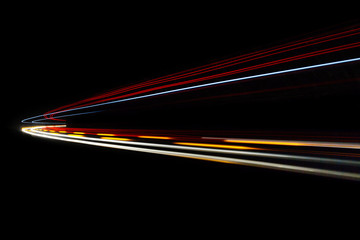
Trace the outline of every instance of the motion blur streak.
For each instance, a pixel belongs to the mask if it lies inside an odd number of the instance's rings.
[[[139,138],[143,138],[158,139],[172,139],[170,137],[156,136],[138,136]]]
[[[70,105],[64,106],[52,111],[57,111],[66,107],[70,107],[82,103],[88,102],[94,100],[112,96],[125,92],[153,85],[171,81],[178,79],[187,78],[191,76],[197,75],[211,71],[218,70],[223,68],[228,67],[242,63],[251,61],[259,59],[286,52],[293,51],[297,49],[319,44],[335,40],[352,36],[359,34],[359,28],[355,27],[354,29],[349,30],[333,34],[323,36],[319,37],[311,37],[311,38],[298,41],[265,50],[261,50],[253,53],[246,54],[229,59],[224,60],[217,62],[211,63],[202,67],[198,67],[173,74],[161,77],[141,83],[122,88],[118,90],[110,91],[92,98],[86,99]]]
[[[102,137],[97,137],[93,134],[91,138],[83,135],[69,134],[60,134],[60,131],[56,132],[50,132],[42,131],[50,126],[44,127],[32,127],[22,128],[22,131],[33,136],[43,137],[51,139],[77,143],[118,149],[135,151],[173,156],[189,158],[212,161],[244,165],[248,166],[266,168],[294,172],[333,177],[360,181],[360,171],[357,171],[360,166],[360,162],[357,160],[327,158],[319,156],[304,156],[289,154],[270,153],[254,151],[253,147],[245,148],[239,146],[233,146],[242,149],[247,149],[253,151],[240,151],[236,150],[218,149],[228,145],[208,143],[172,142],[168,140],[168,144],[161,144],[149,142],[134,142],[129,139],[124,138]],[[343,166],[341,170],[333,169],[330,167],[339,165]],[[242,155],[250,157],[248,159],[238,158],[236,155]],[[349,171],[345,169],[350,166],[356,171]],[[156,139],[145,139],[148,141],[156,141]],[[133,147],[128,145],[136,145],[144,147]],[[178,144],[188,145],[190,146],[176,146]],[[168,148],[175,149],[177,151],[169,151]],[[200,154],[197,152],[206,152],[209,154]],[[57,127],[51,126],[55,130]],[[222,139],[217,140],[222,142]],[[216,141],[214,138],[212,141]]]
[[[237,149],[250,149],[254,150],[258,148],[247,147],[243,146],[225,145],[219,144],[210,144],[198,143],[180,142],[175,142],[175,144],[191,146],[208,147],[220,148]]]
[[[360,145],[357,119],[355,115],[359,92],[359,72],[360,24],[354,24],[338,31],[315,36],[308,35],[307,38],[247,53],[241,55],[171,74],[132,84],[50,110],[42,114],[22,120],[23,123],[54,124],[66,121],[66,125],[26,127],[21,129],[24,133],[39,137],[103,147],[235,164],[360,181]]]
[[[73,134],[68,134],[68,136],[81,137],[85,137],[83,135]]]
[[[54,124],[53,122],[49,123],[47,122],[43,122],[42,119],[34,120],[30,121],[30,120],[44,115],[40,115],[38,116],[32,117],[24,119],[20,122],[25,123],[33,123],[50,124]],[[97,112],[101,112],[99,111],[91,111],[89,112],[84,112],[71,114],[61,115],[60,117],[64,118],[65,117],[69,117],[81,115],[97,113]]]
[[[349,44],[341,44],[332,48],[321,49],[325,42],[333,42],[339,39],[343,40],[360,34],[358,26],[353,26],[353,29],[348,30],[322,36],[312,37],[279,46],[242,55],[232,58],[209,64],[204,66],[191,69],[150,80],[143,83],[136,84],[106,93],[55,109],[43,115],[44,117],[49,119],[55,120],[53,117],[56,112],[58,113],[65,109],[69,110],[75,108],[91,105],[102,102],[126,97],[159,89],[162,89],[171,85],[162,86],[154,88],[149,88],[152,86],[169,82],[180,79],[187,78],[221,69],[227,68],[244,63],[253,61],[257,59],[262,59],[299,49],[305,49],[310,46],[317,45],[321,50],[311,52],[311,51],[304,54],[296,54],[291,57],[270,62],[266,62],[255,66],[245,67],[247,68],[239,67],[237,70],[225,72],[220,74],[211,74],[210,76],[199,78],[195,78],[188,82],[198,82],[209,78],[213,79],[217,76],[223,76],[255,69],[277,64],[301,59],[321,54],[329,53],[337,51],[341,51],[350,48],[358,47],[359,45],[358,41],[352,42]],[[148,86],[148,89],[134,93],[111,98],[113,96],[143,88]],[[181,85],[186,82],[178,82],[173,86]]]
[[[123,138],[109,137],[101,137],[101,139],[106,139],[120,141],[130,141],[132,140],[127,138]]]
[[[300,141],[270,140],[264,140],[258,139],[260,140],[246,139],[225,139],[224,142],[239,143],[260,144],[273,145],[294,146],[303,146],[318,147],[339,148],[341,148],[360,149],[360,143],[350,143],[352,144],[347,143],[327,142],[322,142],[304,141]]]
[[[95,107],[118,103],[140,99],[158,96],[192,90],[207,87],[225,84],[231,83],[239,81],[254,79],[265,77],[273,76],[287,73],[291,73],[305,70],[314,69],[318,68],[331,66],[335,65],[360,61],[360,58],[354,58],[332,62],[325,63],[308,66],[278,71],[261,74],[254,75],[243,77],[219,81],[192,86],[160,92],[144,95],[116,100],[114,100],[102,103],[93,104],[85,106],[72,108],[67,110],[64,110],[56,112],[52,112],[51,115],[72,111],[85,109]],[[21,120],[25,123],[34,118],[44,117],[40,115]],[[64,117],[65,115],[61,116]]]

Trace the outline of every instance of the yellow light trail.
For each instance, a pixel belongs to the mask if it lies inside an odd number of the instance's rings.
[[[258,150],[258,148],[255,148],[243,146],[228,145],[218,144],[207,144],[199,143],[181,142],[174,142],[174,144],[183,145],[192,146],[209,147],[221,148],[234,149],[247,149]]]
[[[110,137],[101,137],[101,139],[115,140],[120,141],[131,141],[131,139],[125,138]]]
[[[256,144],[260,144],[277,145],[295,146],[301,146],[305,145],[303,143],[293,142],[274,141],[269,140],[269,141],[260,140],[262,141],[254,140],[224,140],[225,142],[238,143],[243,143]]]
[[[246,166],[259,167],[294,172],[319,175],[324,176],[335,177],[360,181],[360,173],[347,172],[339,170],[331,170],[312,167],[292,165],[284,163],[280,163],[268,162],[260,160],[254,160],[231,157],[226,157],[214,155],[174,151],[141,147],[137,147],[99,142],[99,138],[92,139],[81,135],[77,135],[83,138],[81,139],[73,139],[77,137],[69,137],[69,135],[61,134],[57,135],[50,133],[39,132],[32,128],[28,129],[22,129],[22,131],[32,135],[42,137],[76,143],[97,146],[142,152],[173,156],[182,157],[227,163],[238,164]],[[209,145],[222,145],[220,144],[206,144]],[[253,152],[253,154],[260,154],[256,152]],[[131,141],[128,143],[137,143]],[[208,149],[212,151],[216,149]],[[185,148],[182,146],[176,146],[179,147]],[[224,151],[231,151],[229,150],[221,150]],[[267,154],[266,152],[261,154]],[[284,154],[283,157],[287,157]],[[331,161],[337,161],[336,159]]]
[[[140,138],[156,139],[173,139],[171,137],[157,136],[137,136]]]
[[[86,137],[84,135],[74,134],[67,134],[67,136],[81,137]]]
[[[75,134],[86,134],[83,132],[72,132]]]
[[[225,139],[224,142],[239,143],[257,144],[272,145],[293,146],[302,146],[319,147],[340,148],[347,148],[360,149],[360,144],[336,142],[325,142],[305,141],[293,141],[283,140],[285,141],[277,140],[261,140],[241,139]]]
[[[95,135],[104,136],[115,136],[115,134],[102,133],[99,133]]]

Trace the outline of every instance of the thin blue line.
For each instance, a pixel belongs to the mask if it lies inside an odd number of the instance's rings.
[[[90,114],[92,113],[101,112],[104,110],[97,110],[99,111],[86,112],[71,114],[64,115],[58,116],[56,117],[59,118],[72,116],[79,115]],[[39,120],[33,120],[32,123],[45,123],[43,122],[38,122],[42,120],[41,119]]]
[[[101,112],[104,110],[97,110],[99,111],[84,112],[80,113],[70,114],[65,115],[57,116],[57,118],[64,117],[66,117],[78,115],[90,114],[92,113]],[[34,120],[30,122],[24,122],[27,120],[32,118],[30,118],[22,120],[23,123],[47,123],[49,122],[41,122],[42,120],[43,119],[35,120]],[[40,115],[38,116],[42,116],[44,115]],[[36,117],[31,117],[34,118]]]

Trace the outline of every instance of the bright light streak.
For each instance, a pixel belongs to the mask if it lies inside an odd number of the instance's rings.
[[[325,176],[328,176],[342,178],[356,180],[360,180],[360,173],[355,173],[345,172],[333,170],[321,169],[309,167],[296,166],[279,163],[266,162],[257,160],[256,161],[252,160],[242,159],[230,157],[225,157],[201,154],[163,150],[126,146],[122,145],[105,143],[93,141],[85,140],[88,138],[82,135],[74,136],[75,138],[71,138],[59,136],[55,136],[51,133],[45,133],[37,131],[33,128],[31,129],[23,129],[21,130],[27,133],[36,136],[65,141],[90,145],[113,148],[118,149],[135,151],[158,154],[181,157],[205,160],[211,161],[222,162],[237,164],[248,166],[258,167],[295,172]],[[85,139],[77,139],[79,136]],[[70,135],[63,135],[66,136],[72,136]]]
[[[82,137],[86,137],[84,135],[72,134],[68,134],[68,136]]]
[[[226,139],[223,141],[227,142],[236,143],[261,144],[272,145],[295,146],[301,146],[320,147],[339,148],[360,149],[360,142],[359,144],[353,143],[349,143],[329,142],[325,142],[305,141],[299,141],[279,140],[274,140],[254,139]]]
[[[330,66],[347,63],[353,62],[360,61],[360,58],[353,58],[345,60],[338,61],[325,63],[308,66],[295,68],[284,70],[267,73],[238,78],[220,81],[209,83],[201,84],[193,86],[176,89],[155,93],[134,97],[117,100],[85,106],[56,112],[48,113],[48,115],[53,115],[55,114],[84,109],[106,105],[117,103],[134,100],[146,98],[156,96],[190,90],[217,85],[231,83],[244,80],[253,79],[264,77],[272,76],[306,70],[313,69]],[[22,120],[23,122],[39,117],[43,117],[43,115],[40,115],[32,117]],[[60,116],[64,118],[64,115]],[[88,112],[91,113],[93,112]],[[65,115],[68,116],[70,115]]]
[[[115,136],[115,134],[99,133],[95,134],[101,136]]]
[[[197,151],[214,153],[223,154],[230,154],[251,156],[281,159],[285,159],[290,161],[294,160],[295,161],[301,160],[299,161],[318,162],[323,163],[343,165],[360,166],[360,162],[348,160],[339,160],[331,158],[317,157],[311,156],[303,156],[288,154],[284,154],[261,152],[247,151],[233,150],[212,148],[181,146],[164,144],[150,143],[142,142],[126,141],[128,140],[123,141],[119,138],[113,138],[105,137],[100,139],[88,137],[80,136],[83,140],[84,139],[91,141],[97,141],[117,143],[125,144],[130,145],[135,145],[151,147],[162,148],[178,149],[188,151]],[[76,136],[63,135],[63,137],[68,138],[79,138]],[[40,133],[42,134],[51,136],[51,133]],[[39,128],[31,130],[37,132]]]
[[[140,138],[155,139],[171,139],[173,138],[161,136],[137,136]]]
[[[235,149],[241,149],[256,150],[259,148],[255,148],[243,146],[228,145],[218,144],[210,144],[200,143],[182,142],[174,142],[174,144],[184,145],[191,146],[208,147],[220,148]]]
[[[131,139],[125,138],[110,137],[101,137],[101,139],[115,140],[118,141],[131,141]]]
[[[27,122],[30,120],[38,117],[43,117],[43,115],[39,115],[37,116],[32,117],[28,118],[27,118],[21,121],[23,123],[32,123],[49,124],[54,124],[54,122],[42,122],[44,121],[43,119],[33,120],[31,122]],[[58,116],[56,117],[66,117],[79,115],[90,114],[98,112],[100,112],[103,110],[97,110],[99,111],[94,111],[86,112],[76,113],[64,115]]]
[[[68,105],[61,107],[56,110],[50,112],[55,112],[61,109],[66,109],[66,107],[71,107],[75,106],[80,103],[89,102],[89,101],[112,96],[132,90],[157,84],[165,83],[171,80],[185,78],[183,77],[188,77],[224,68],[253,60],[271,56],[301,48],[339,39],[356,35],[360,34],[359,32],[359,28],[355,27],[352,29],[324,36],[320,36],[304,39],[299,41],[295,41],[288,44],[283,45],[242,55],[232,58],[212,63],[202,66],[190,69],[176,73],[164,76],[157,78],[138,84],[116,90],[110,91],[106,93]],[[43,115],[46,116],[47,114]]]

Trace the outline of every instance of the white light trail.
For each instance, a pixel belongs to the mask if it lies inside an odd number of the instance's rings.
[[[296,140],[298,141],[290,140],[284,140],[262,139],[252,139],[234,138],[230,138],[210,137],[201,137],[204,139],[212,139],[223,140],[224,142],[235,143],[249,143],[251,144],[270,145],[295,146],[319,147],[334,148],[358,149],[360,149],[360,143],[356,143],[350,142],[352,143],[340,142],[333,142],[311,141],[302,141]]]
[[[106,139],[97,138],[81,136],[66,135],[62,135],[62,137],[67,138],[78,138],[85,139],[91,141],[109,142],[114,143],[118,143],[130,145],[135,145],[162,148],[179,149],[189,151],[202,151],[215,153],[226,154],[244,155],[260,157],[276,158],[280,159],[295,160],[307,161],[312,162],[319,162],[331,164],[348,165],[356,166],[360,166],[360,162],[356,161],[346,160],[340,160],[331,158],[308,156],[303,156],[287,154],[270,153],[264,152],[259,152],[238,150],[234,150],[211,148],[197,147],[181,146],[164,144],[152,143],[141,142]],[[50,135],[53,133],[42,133],[41,134]]]
[[[126,141],[115,141],[119,144],[109,143],[104,143],[112,140],[103,139],[71,136],[59,134],[47,133],[38,131],[36,130],[42,127],[33,127],[31,128],[23,128],[22,131],[35,136],[64,141],[85,144],[104,147],[126,150],[136,151],[150,153],[173,156],[220,162],[231,163],[249,166],[266,168],[280,170],[325,176],[326,176],[356,180],[360,180],[360,174],[356,173],[346,172],[308,167],[297,166],[279,163],[266,162],[258,160],[252,160],[230,157],[226,157],[193,153],[173,151],[163,150],[148,148],[119,145],[122,143],[130,144]],[[230,150],[210,149],[194,147],[176,146],[172,146],[173,149],[193,150],[213,152],[226,151],[228,154]],[[143,146],[161,147],[165,148],[169,148],[169,145],[164,147],[162,144],[154,145],[156,144],[143,143]],[[240,152],[245,152],[249,155],[251,153],[244,151],[237,151]]]

